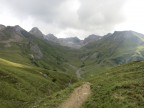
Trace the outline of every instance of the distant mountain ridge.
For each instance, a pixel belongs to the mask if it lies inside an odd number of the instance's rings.
[[[66,46],[78,49],[82,47],[82,44],[83,40],[81,40],[77,37],[71,37],[67,38],[59,38],[59,41],[60,45],[65,46]]]
[[[89,43],[94,42],[102,38],[100,37],[102,36],[94,35],[90,35],[86,38],[83,40],[79,39],[78,37],[74,37],[62,38],[58,38],[52,34],[49,34],[45,36],[45,40],[46,39],[49,41],[55,42],[60,44],[60,45],[69,47],[78,49],[88,44]]]
[[[89,43],[93,42],[97,40],[101,39],[101,36],[96,35],[92,34],[94,35],[89,35],[88,37],[83,40],[81,40],[77,37],[60,38],[58,38],[52,34],[51,33],[46,35],[43,34],[39,29],[40,28],[34,27],[29,31],[30,34],[36,36],[38,38],[45,39],[52,42],[60,44],[60,45],[69,47],[78,49],[88,44]],[[11,29],[10,28],[12,29],[14,27],[16,32],[19,32],[19,34],[21,30],[25,30],[24,29],[17,25],[15,26],[9,26],[7,27],[3,25],[0,25],[0,31],[4,30],[6,28],[7,30],[7,28]]]
[[[88,61],[88,60],[97,62],[98,63],[103,63],[108,62],[111,64],[121,64],[126,63],[131,61],[144,60],[144,35],[133,31],[116,31],[113,33],[112,34],[110,33],[104,36],[92,35],[89,36],[83,40],[81,40],[77,37],[62,38],[58,38],[52,34],[44,35],[37,27],[31,28],[33,29],[29,32],[28,32],[19,26],[18,25],[14,26],[9,26],[5,27],[4,25],[0,25],[1,30],[0,31],[0,43],[5,45],[5,47],[10,47],[13,41],[14,42],[22,42],[26,40],[30,41],[29,47],[31,48],[31,52],[32,51],[35,58],[42,58],[43,56],[43,54],[40,47],[37,44],[37,43],[32,42],[32,40],[35,36],[39,41],[39,39],[46,42],[47,41],[48,43],[51,42],[58,45],[65,46],[77,49],[84,51],[83,52],[81,56],[81,60],[84,61]]]
[[[85,45],[89,43],[97,41],[103,37],[101,36],[100,36],[92,34],[93,35],[90,35],[86,38],[85,38],[83,42]]]
[[[111,38],[112,39],[113,37],[113,40],[117,40],[121,41],[119,40],[124,39],[128,40],[131,39],[132,35],[136,35],[137,37],[137,39],[135,40],[134,38],[133,42],[135,42],[138,38],[141,40],[143,40],[143,34],[138,33],[133,31],[116,31],[112,34],[110,33],[104,36],[95,35],[95,34],[90,35],[83,40],[82,40],[77,37],[60,38],[57,38],[55,35],[51,34],[44,35],[39,29],[40,28],[34,27],[33,27],[29,32],[32,35],[37,37],[38,38],[44,39],[52,42],[60,44],[60,45],[69,47],[78,49],[82,47],[89,46],[92,44],[100,43],[98,42],[102,40]],[[7,26],[7,27],[3,25],[0,25],[0,29],[1,33],[0,37],[1,41],[2,39],[6,39],[7,36],[5,36],[5,31],[7,31],[7,30],[12,33],[9,34],[12,40],[13,37],[14,41],[19,41],[23,37],[23,33],[26,32],[28,33],[27,31],[22,28],[19,26],[18,25],[14,26]],[[18,33],[20,36],[15,35],[15,33]]]
[[[88,54],[83,55],[82,59],[83,58],[86,58],[83,60],[87,61],[92,60],[93,62],[97,62],[99,64],[103,63],[118,64],[122,64],[127,63],[133,61],[140,61],[144,60],[144,35],[133,31],[116,31],[112,34],[105,35],[104,37],[103,37],[98,41],[91,43],[90,43],[83,47],[83,50],[87,51]]]
[[[37,105],[36,103],[40,101],[46,105],[50,105],[46,103],[48,98],[50,102],[54,102],[51,106],[55,105],[56,99],[60,100],[59,97],[61,97],[61,90],[67,87],[73,87],[70,85],[77,81],[76,77],[77,69],[80,70],[79,73],[83,78],[88,77],[92,77],[97,74],[98,75],[95,79],[100,78],[99,75],[104,75],[103,79],[104,78],[108,78],[107,76],[109,75],[115,79],[117,78],[115,72],[118,74],[122,72],[124,74],[117,77],[121,78],[125,83],[124,77],[127,73],[127,67],[128,65],[125,66],[126,71],[123,71],[123,67],[115,69],[117,70],[113,73],[110,73],[104,71],[118,65],[125,64],[130,62],[137,61],[135,67],[132,63],[131,67],[132,71],[130,69],[129,71],[134,79],[133,70],[134,68],[137,76],[137,69],[142,69],[143,62],[139,68],[139,61],[144,61],[144,35],[133,31],[115,31],[114,33],[110,33],[104,36],[91,35],[86,38],[82,40],[77,37],[63,38],[58,38],[52,34],[44,35],[39,29],[35,27],[29,32],[17,25],[15,26],[8,26],[0,25],[0,80],[1,82],[0,87],[2,92],[0,92],[1,99],[0,104],[4,105],[4,108],[12,107],[16,108],[31,107]],[[99,79],[100,83],[100,87],[103,91],[103,89],[101,85],[101,81],[105,83],[106,82],[110,84],[108,80]],[[116,91],[119,87],[119,81],[117,80],[118,86],[116,86]],[[54,94],[54,100],[50,101],[52,100],[51,94]],[[113,90],[114,90],[112,85],[112,93],[114,93]],[[116,80],[110,79],[111,82]],[[129,75],[125,77],[129,79]],[[62,93],[62,97],[66,97]],[[99,89],[96,84],[96,89]],[[128,88],[125,85],[123,88]],[[60,91],[60,94],[55,92]],[[67,96],[67,91],[64,91],[66,94]],[[142,72],[142,70],[139,71],[138,73]],[[139,81],[138,79],[135,80]]]

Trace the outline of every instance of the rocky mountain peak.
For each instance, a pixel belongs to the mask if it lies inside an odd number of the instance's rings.
[[[13,27],[16,32],[19,33],[23,30],[25,29],[22,28],[18,25],[17,25]]]
[[[31,34],[39,38],[43,38],[44,35],[43,34],[37,27],[33,27],[30,31]]]

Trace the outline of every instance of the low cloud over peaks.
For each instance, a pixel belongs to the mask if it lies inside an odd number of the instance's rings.
[[[27,25],[29,23],[25,21],[27,18],[32,18],[30,19],[34,22],[32,23],[30,22],[31,26],[38,26],[41,30],[47,34],[48,33],[53,33],[61,37],[67,36],[76,35],[80,36],[82,38],[88,35],[89,34],[94,34],[92,33],[99,34],[104,34],[113,30],[114,26],[124,21],[124,17],[122,13],[122,8],[126,0],[74,0],[0,0],[2,6],[6,8],[12,13],[14,17],[21,21],[22,21],[26,22]],[[0,22],[0,23],[4,23],[5,22]],[[26,27],[23,22],[23,25]]]

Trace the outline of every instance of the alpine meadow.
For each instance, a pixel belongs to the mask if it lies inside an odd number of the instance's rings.
[[[101,0],[72,0],[42,0],[44,1],[36,0],[19,0],[21,1],[13,0],[10,1],[6,0],[0,0],[0,59],[0,108],[144,108],[144,28],[144,14],[143,16],[144,9],[142,0],[111,0],[107,1]]]

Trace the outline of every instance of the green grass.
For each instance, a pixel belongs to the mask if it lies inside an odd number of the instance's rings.
[[[113,35],[104,37],[98,41],[91,43],[85,46],[81,49],[83,53],[82,54],[81,56],[84,57],[88,57],[86,58],[88,59],[84,60],[85,64],[88,64],[89,62],[93,63],[96,67],[97,64],[116,66],[114,65],[125,64],[134,61],[140,61],[144,60],[144,54],[143,39],[143,35],[142,37],[139,33],[133,32],[132,31],[128,33],[130,34],[128,35],[124,34],[114,33]],[[92,55],[97,54],[94,56]]]
[[[2,45],[0,45],[0,58],[1,58],[11,61],[16,62],[22,64],[31,65],[32,67],[32,64],[30,60],[29,61],[29,57],[28,53],[26,53],[28,54],[24,53],[26,48],[23,48],[19,47],[24,45],[24,43],[23,43],[19,45],[18,43],[11,43],[12,46],[10,47],[5,47]]]
[[[90,97],[87,102],[82,106],[85,108],[143,108],[144,106],[144,94],[143,96],[144,90],[144,62],[134,62],[132,63],[116,67],[107,71],[104,73],[100,74],[89,80],[91,83],[92,92]]]
[[[91,96],[87,102],[85,103],[83,107],[88,108],[128,108],[144,108],[144,94],[143,96],[144,88],[144,67],[144,62],[136,62],[110,69],[118,64],[126,63],[132,61],[139,60],[143,60],[144,50],[143,44],[140,43],[144,41],[141,36],[137,38],[138,34],[134,34],[131,39],[120,38],[114,41],[113,37],[106,37],[96,42],[90,44],[86,46],[79,50],[72,49],[55,44],[42,39],[37,38],[25,31],[20,31],[23,36],[23,40],[18,42],[13,42],[9,43],[11,47],[6,47],[6,44],[0,42],[0,108],[28,108],[37,105],[41,108],[55,108],[66,99],[76,86],[69,86],[69,85],[77,82],[75,71],[70,65],[72,65],[78,68],[83,66],[81,73],[83,78],[88,78],[92,85],[92,92]],[[4,32],[2,36],[3,40],[7,40],[13,37],[13,31],[9,30]],[[39,50],[43,55],[41,58],[37,58]],[[37,47],[35,51],[31,48],[36,45]],[[82,59],[87,57],[87,59],[83,60]],[[30,56],[33,54],[34,58]],[[108,71],[106,70],[111,69]]]
[[[63,71],[58,71],[48,70],[40,68],[35,67],[31,67],[17,63],[14,63],[10,61],[2,59],[0,59],[0,89],[1,87],[0,94],[0,104],[1,108],[27,108],[34,104],[36,101],[41,99],[42,98],[47,97],[56,92],[65,88],[69,86],[70,83],[72,83],[76,82],[76,79],[70,75],[67,74],[62,72]]]
[[[76,67],[80,67],[81,62],[79,59],[79,51],[77,50],[67,48],[54,43],[51,43],[43,39],[39,39],[25,31],[22,30],[21,32],[23,40],[21,41],[15,42],[11,42],[9,43],[10,47],[7,47],[5,43],[0,43],[0,98],[0,107],[3,108],[27,108],[32,106],[37,102],[44,98],[45,99],[49,97],[51,95],[59,91],[64,89],[77,81],[75,73],[75,69],[68,65],[69,64],[75,65]],[[13,30],[8,30],[3,33],[3,38],[2,42],[5,40],[11,39],[13,35]],[[39,54],[39,52],[41,52],[43,56],[40,58],[36,58]],[[32,50],[33,46],[37,46],[36,49]]]
[[[79,83],[76,83],[72,85],[71,85],[65,89],[55,93],[52,95],[46,98],[41,99],[39,102],[35,103],[35,106],[38,106],[38,108],[58,108],[60,105],[61,104],[68,98],[69,98],[70,95],[76,87],[80,87],[78,86],[82,85],[82,82],[77,82]]]
[[[9,43],[10,45],[10,47],[6,47],[6,44],[2,43],[0,45],[0,57],[4,59],[22,64],[44,68],[48,70],[53,70],[62,71],[66,73],[71,73],[72,75],[72,71],[71,68],[65,65],[65,63],[69,63],[71,64],[78,65],[78,67],[80,63],[78,57],[78,50],[70,49],[66,47],[63,47],[57,44],[53,43],[51,43],[43,39],[36,38],[36,37],[32,35],[25,31],[21,31],[24,37],[22,41],[17,42],[13,42]],[[42,53],[43,56],[39,59],[37,58],[38,54],[37,51]],[[35,49],[35,51],[32,50],[33,45],[38,47],[38,49]],[[9,34],[11,34],[11,31],[8,31]],[[34,57],[33,59],[31,56],[32,54]],[[74,76],[74,72],[73,70],[73,74]]]
[[[111,68],[113,67],[106,65],[95,64],[91,64],[93,65],[87,65],[84,67],[82,69],[81,73],[82,77],[86,78],[84,79],[91,78],[95,77],[95,76],[105,72],[105,71],[110,69]]]

